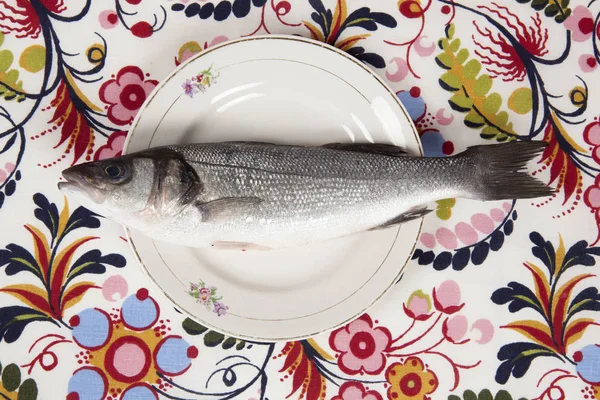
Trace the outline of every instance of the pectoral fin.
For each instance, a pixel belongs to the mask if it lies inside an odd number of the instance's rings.
[[[434,210],[424,207],[414,208],[393,218],[385,223],[379,226],[369,229],[374,230],[385,229],[391,226],[400,224],[420,218],[428,214]]]
[[[253,211],[262,201],[262,199],[255,197],[232,197],[228,198],[223,198],[204,203],[196,203],[202,214],[203,221],[208,222],[227,222],[234,218]]]

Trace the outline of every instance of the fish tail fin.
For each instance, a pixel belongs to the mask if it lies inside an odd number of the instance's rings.
[[[474,192],[472,197],[482,200],[499,200],[532,198],[548,196],[554,194],[555,190],[536,178],[526,171],[527,163],[543,152],[547,145],[545,141],[515,142],[490,145],[482,145],[470,147],[462,154],[466,157],[471,158],[475,165],[477,178],[475,185],[471,188]]]

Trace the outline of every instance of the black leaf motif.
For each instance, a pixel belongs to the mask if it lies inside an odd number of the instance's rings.
[[[462,248],[455,253],[452,262],[452,268],[455,270],[459,271],[465,268],[468,264],[471,253],[470,249],[468,248]]]
[[[543,315],[542,307],[532,290],[518,282],[510,282],[506,287],[498,289],[492,294],[491,299],[495,304],[502,305],[508,303],[510,303],[508,308],[511,313],[517,312],[524,308],[531,308]]]
[[[484,262],[488,255],[490,249],[490,245],[488,243],[484,242],[480,242],[480,243],[476,245],[473,249],[471,256],[471,262],[475,265],[480,265]]]
[[[545,241],[543,237],[537,232],[530,232],[530,240],[537,245],[532,248],[532,254],[536,257],[542,261],[547,268],[551,275],[553,275],[556,267],[555,264],[555,250],[553,244],[549,241]]]
[[[447,268],[451,264],[452,260],[452,253],[448,252],[449,251],[445,251],[437,255],[433,262],[433,268],[436,270],[443,270]]]
[[[72,265],[69,271],[67,282],[68,282],[77,277],[84,274],[103,274],[106,270],[106,265],[110,265],[117,268],[123,268],[126,264],[126,259],[122,256],[118,254],[109,254],[103,257],[100,250],[95,249],[87,252],[78,258]]]
[[[489,255],[490,251],[499,251],[505,243],[505,237],[512,233],[514,226],[514,222],[517,218],[517,212],[513,208],[507,215],[505,219],[492,233],[475,244],[454,250],[454,252],[444,251],[437,255],[431,251],[426,252],[421,249],[416,249],[413,254],[412,259],[418,259],[420,265],[428,265],[432,263],[435,270],[443,270],[447,268],[451,265],[454,270],[462,270],[471,262],[475,265],[482,265]],[[536,238],[536,240],[541,240],[541,243],[545,243],[543,239]],[[516,201],[513,201],[512,206],[514,208]]]
[[[505,235],[504,235],[502,231],[498,230],[491,235],[490,240],[490,248],[492,251],[496,251],[500,250],[504,242]]]
[[[568,308],[568,319],[574,315],[579,312],[584,311],[600,311],[600,295],[597,287],[588,287],[582,291],[576,296],[572,300]]]
[[[59,327],[58,323],[48,316],[41,312],[28,307],[20,306],[13,306],[0,308],[0,341],[4,340],[7,343],[13,343],[19,338],[28,324],[38,321],[48,321],[53,323]]]
[[[43,222],[50,232],[53,240],[55,239],[58,231],[59,221],[59,212],[57,207],[55,203],[50,203],[46,197],[40,193],[36,193],[33,197],[33,201],[38,207],[34,210],[34,214],[37,219]]]
[[[366,7],[362,7],[349,14],[341,30],[347,27],[358,26],[369,31],[373,31],[377,30],[377,24],[392,28],[397,26],[397,21],[391,16],[389,14],[377,12],[371,12],[370,8]]]
[[[41,269],[37,261],[29,251],[19,245],[13,244],[6,245],[6,250],[0,250],[0,267],[7,265],[6,267],[5,273],[10,276],[14,275],[20,272],[25,271],[30,272],[37,276],[41,280],[43,280]]]
[[[373,53],[365,53],[365,49],[362,47],[354,47],[346,51],[347,53],[353,56],[359,60],[366,63],[370,64],[377,68],[384,68],[386,64],[383,58],[377,54]]]
[[[86,208],[82,207],[78,207],[71,215],[66,225],[65,232],[62,234],[65,235],[72,231],[76,229],[83,228],[88,228],[95,229],[100,226],[99,215],[94,213]]]
[[[498,359],[502,361],[496,372],[495,380],[500,384],[505,384],[508,380],[511,374],[514,378],[519,378],[523,377],[529,368],[533,360],[538,357],[558,357],[554,352],[538,344],[523,342],[517,342],[502,346],[497,355]]]
[[[582,240],[573,245],[566,253],[563,262],[561,266],[560,265],[561,270],[565,270],[574,266],[580,265],[583,266],[595,266],[595,259],[591,255],[600,255],[600,247],[594,247],[588,248],[588,241]]]

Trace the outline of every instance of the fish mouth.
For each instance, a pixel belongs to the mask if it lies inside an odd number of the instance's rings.
[[[58,182],[57,186],[59,190],[63,191],[66,189],[80,188],[84,189],[84,184],[87,180],[83,174],[81,173],[79,168],[71,167],[66,169],[62,172],[62,176],[65,181],[63,182]]]

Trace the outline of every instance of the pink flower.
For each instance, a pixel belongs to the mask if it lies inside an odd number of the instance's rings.
[[[383,400],[382,396],[378,393],[374,391],[367,391],[364,387],[362,383],[349,381],[341,385],[338,395],[334,396],[331,400]]]
[[[126,66],[118,72],[116,79],[112,79],[106,82],[101,86],[99,94],[101,101],[109,105],[107,114],[110,121],[116,124],[121,125],[131,124],[136,114],[148,96],[158,83],[156,80],[148,80],[144,81],[144,74],[141,69],[135,66]]]
[[[595,219],[597,224],[600,225],[600,174],[595,179],[594,184],[589,186],[584,195],[584,201],[587,206],[594,212]],[[600,240],[600,231],[598,236],[592,245],[598,243]]]
[[[94,156],[94,160],[100,160],[115,157],[121,156],[125,141],[127,136],[127,132],[123,131],[116,131],[109,136],[107,143],[99,148],[96,152]]]
[[[116,12],[112,10],[104,10],[99,14],[98,18],[101,26],[105,29],[109,29],[113,28],[117,26],[119,21]]]
[[[590,72],[594,71],[597,67],[597,61],[593,54],[583,54],[578,58],[578,63],[580,67],[583,72]]]
[[[452,317],[446,318],[442,326],[442,332],[445,338],[449,341],[453,343],[459,344],[466,343],[469,339],[461,341],[467,332],[468,328],[468,322],[466,317],[461,315],[457,315]]]
[[[403,304],[403,309],[407,316],[411,318],[416,320],[423,321],[427,320],[432,314],[428,312],[431,310],[431,301],[429,296],[425,294],[419,289],[411,294],[407,302],[407,304]]]
[[[379,374],[385,367],[386,359],[383,353],[388,347],[392,339],[390,331],[384,327],[373,328],[373,322],[369,316],[365,314],[347,325],[334,331],[330,334],[329,341],[330,347],[337,352],[341,353],[338,358],[338,365],[343,372],[352,375],[365,373],[373,375]]]
[[[204,302],[208,301],[209,299],[211,294],[211,290],[208,288],[200,288],[199,292],[201,301]]]
[[[8,162],[7,164],[6,162],[4,169],[0,169],[0,184],[4,183],[14,170],[16,166],[12,163]]]
[[[457,312],[463,308],[465,304],[461,302],[461,295],[459,286],[455,281],[447,280],[442,283],[438,288],[433,288],[433,295],[434,305],[436,309],[447,314],[452,314]]]
[[[571,31],[573,40],[579,42],[587,41],[592,35],[594,30],[594,20],[591,12],[586,6],[578,5],[573,11],[571,15],[564,23],[565,27]]]
[[[474,340],[480,344],[484,344],[488,343],[493,339],[494,333],[494,327],[492,323],[487,319],[484,318],[476,320],[471,327],[471,331],[480,331],[480,338]]]

